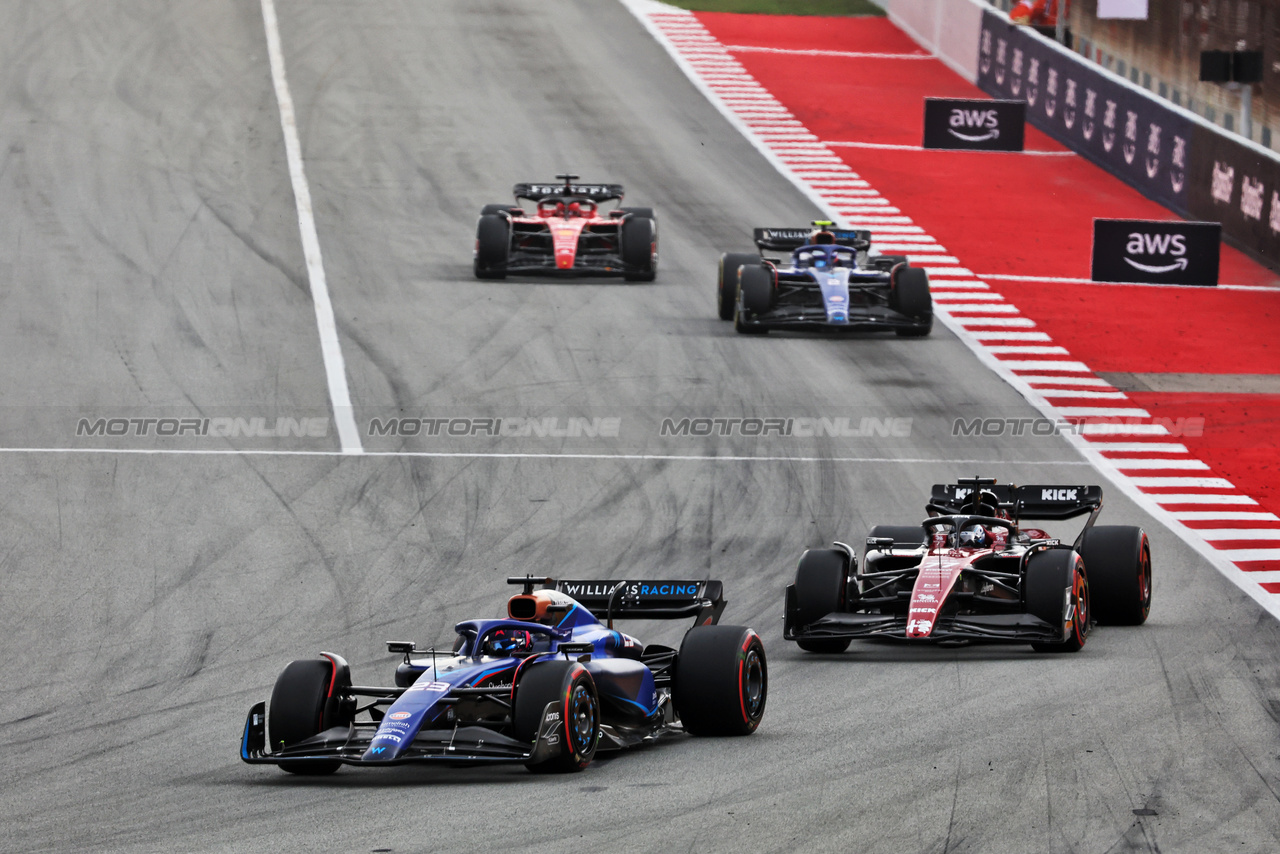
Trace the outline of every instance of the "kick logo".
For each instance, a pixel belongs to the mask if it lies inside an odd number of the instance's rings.
[[[1082,128],[1084,139],[1090,141],[1096,129],[1095,121],[1096,117],[1096,110],[1097,92],[1091,89],[1086,89],[1086,98],[1084,110],[1086,119],[1083,124]]]
[[[1027,99],[1029,106],[1034,107],[1037,101],[1039,93],[1039,67],[1040,61],[1034,57],[1029,60],[1029,68],[1027,78]]]
[[[1023,51],[1019,48],[1015,48],[1011,68],[1010,90],[1014,96],[1019,96],[1022,87]]]
[[[1103,121],[1103,146],[1105,151],[1109,154],[1114,146],[1116,135],[1115,131],[1116,125],[1116,119],[1117,103],[1111,100],[1107,100]]]
[[[1048,71],[1048,81],[1046,87],[1046,96],[1044,106],[1045,113],[1048,118],[1052,118],[1056,112],[1059,74],[1055,69],[1050,68]]]
[[[1255,220],[1261,220],[1264,203],[1264,186],[1261,180],[1252,178],[1246,175],[1242,180],[1240,209],[1243,215],[1247,218]]]
[[[1066,82],[1065,106],[1063,112],[1063,118],[1064,124],[1067,130],[1073,129],[1077,116],[1076,108],[1077,106],[1077,91],[1078,85],[1075,80],[1069,79]]]
[[[1149,273],[1158,274],[1171,272],[1176,269],[1186,269],[1188,264],[1185,236],[1180,234],[1150,234],[1135,232],[1129,235],[1124,261],[1134,268]],[[1150,255],[1173,256],[1176,260],[1166,265],[1147,265],[1134,260],[1129,255]]]

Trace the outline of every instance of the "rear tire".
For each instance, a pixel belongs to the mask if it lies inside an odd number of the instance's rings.
[[[474,274],[479,279],[502,279],[506,277],[506,267],[509,258],[510,236],[510,226],[505,218],[497,214],[490,213],[481,215],[478,221],[474,263]]]
[[[1081,554],[1089,575],[1094,616],[1099,623],[1118,625],[1141,625],[1149,616],[1152,593],[1152,571],[1149,541],[1142,528],[1127,526],[1097,526],[1086,531],[1081,546]]]
[[[624,221],[621,226],[620,248],[622,261],[629,271],[624,274],[625,281],[652,281],[656,278],[658,243],[656,220],[651,216],[633,216]]]
[[[1084,646],[1089,631],[1090,605],[1089,587],[1083,560],[1076,552],[1062,549],[1036,553],[1029,559],[1023,586],[1024,603],[1028,612],[1057,627],[1062,627],[1066,622],[1065,590],[1070,586],[1072,613],[1070,636],[1064,642],[1037,642],[1032,644],[1033,649],[1042,652],[1077,652]]]
[[[508,213],[512,211],[513,206],[509,204],[488,204],[482,207],[481,216],[492,215],[499,215],[504,213]]]
[[[293,660],[282,672],[275,683],[268,707],[268,743],[275,746],[276,750],[296,744],[329,728],[330,721],[324,720],[333,665],[328,659]],[[322,775],[334,773],[342,765],[338,760],[330,762],[280,762],[278,767],[287,772],[302,775]]]
[[[795,575],[795,598],[799,627],[805,627],[828,614],[845,610],[848,585],[848,557],[842,552],[830,549],[810,549],[801,556]],[[816,653],[841,653],[849,647],[851,640],[847,638],[798,639],[797,644],[804,651]]]
[[[893,284],[890,292],[889,305],[891,309],[916,321],[916,325],[908,328],[900,328],[895,331],[901,337],[923,337],[930,334],[933,320],[932,302],[927,273],[922,269],[904,266],[896,268],[893,278]]]
[[[754,732],[763,716],[767,698],[767,662],[760,637],[748,627],[709,625],[694,627],[686,633],[675,663],[672,692],[675,708],[686,731],[696,736],[742,736]]]
[[[558,732],[563,748],[558,755],[542,762],[526,764],[529,770],[536,772],[574,772],[582,770],[592,761],[599,742],[600,706],[594,682],[587,670],[575,661],[554,660],[532,664],[520,680],[516,689],[512,717],[514,738],[532,745],[538,736],[545,708],[550,703],[559,703],[564,710]]]
[[[721,257],[719,266],[717,284],[717,294],[719,318],[726,321],[733,320],[737,293],[738,269],[746,265],[759,264],[760,255],[752,253],[724,253]]]
[[[619,213],[631,214],[634,217],[643,217],[651,219],[655,218],[653,209],[649,207],[622,207],[617,209]]]

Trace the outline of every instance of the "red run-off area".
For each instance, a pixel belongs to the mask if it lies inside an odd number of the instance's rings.
[[[1220,283],[1250,288],[1186,288],[1037,281],[1048,278],[1089,280],[1093,218],[1176,219],[1175,215],[1028,125],[1025,153],[974,153],[920,150],[926,96],[987,98],[882,17],[827,18],[699,13],[684,18],[654,15],[655,22],[709,85],[790,166],[805,178],[804,158],[787,159],[786,130],[808,131],[879,195],[865,204],[887,205],[912,226],[876,227],[896,220],[868,207],[836,209],[845,221],[871,227],[878,241],[935,240],[940,266],[931,266],[936,302],[1063,414],[1144,412],[1144,423],[1194,425],[1179,436],[1140,428],[1131,435],[1085,434],[1137,486],[1252,576],[1269,592],[1280,593],[1280,493],[1276,433],[1280,404],[1280,276],[1233,249],[1223,246]],[[738,65],[784,108],[780,123],[734,95],[733,66]],[[917,225],[924,237],[892,236]]]

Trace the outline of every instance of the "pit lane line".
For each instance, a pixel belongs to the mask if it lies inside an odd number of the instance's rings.
[[[293,101],[288,86],[274,0],[261,0],[261,5],[273,83],[280,115],[290,177],[295,199],[301,239],[316,318],[331,404],[343,454],[359,454],[363,452],[351,402],[344,362],[327,284],[313,211],[309,185],[305,175]]]

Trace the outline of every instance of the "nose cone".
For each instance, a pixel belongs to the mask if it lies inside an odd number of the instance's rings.
[[[575,252],[571,249],[561,249],[556,251],[555,257],[557,268],[562,269],[570,269],[574,266]]]

